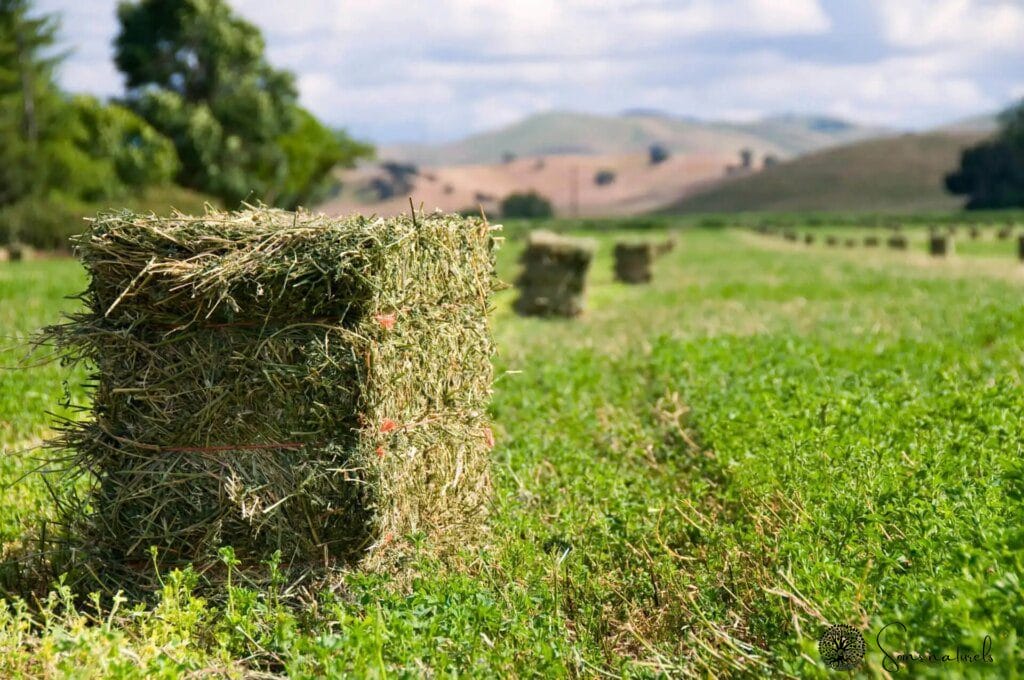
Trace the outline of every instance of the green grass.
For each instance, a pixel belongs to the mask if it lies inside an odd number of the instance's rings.
[[[142,677],[203,670],[238,675],[254,668],[294,676],[592,676],[719,675],[827,677],[815,644],[826,624],[847,623],[864,631],[869,651],[863,673],[881,675],[883,658],[874,636],[887,623],[902,621],[907,635],[889,638],[890,649],[948,652],[992,638],[993,665],[914,665],[918,676],[1016,677],[1021,665],[1024,468],[1022,283],[999,268],[1014,267],[1011,255],[920,266],[917,253],[872,257],[727,230],[691,230],[658,265],[652,286],[626,287],[611,281],[610,245],[619,234],[601,232],[587,316],[573,323],[516,318],[509,309],[515,291],[499,293],[493,324],[500,348],[494,403],[496,492],[489,538],[445,564],[420,556],[405,579],[349,573],[296,609],[284,605],[279,590],[255,591],[237,583],[218,598],[193,595],[194,573],[165,574],[163,591],[146,602],[75,602],[58,586],[41,606],[12,603],[0,615],[0,674]],[[38,478],[18,479],[29,464],[17,449],[46,429],[46,414],[63,396],[62,380],[81,381],[49,366],[0,373],[0,406],[5,452],[2,474],[13,485],[0,503],[2,541],[13,552],[29,524],[49,508]],[[84,284],[74,262],[0,264],[0,324],[15,343],[70,304],[61,298]],[[511,281],[520,243],[513,241],[500,253],[499,272]],[[3,362],[15,362],[22,350],[9,349]]]

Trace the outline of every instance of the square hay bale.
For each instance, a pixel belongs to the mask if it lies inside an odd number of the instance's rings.
[[[879,238],[873,234],[868,236],[864,237],[864,247],[878,247],[880,243]]]
[[[973,240],[979,239],[981,235],[981,231],[980,226],[976,225],[971,225],[968,230],[969,238]]]
[[[943,256],[952,255],[954,250],[954,241],[952,236],[943,234],[936,231],[929,236],[929,253],[934,256]]]
[[[833,235],[829,235],[825,237],[825,242],[827,246],[834,247],[839,244],[839,240],[837,236]]]
[[[666,255],[674,250],[677,244],[677,239],[674,237],[669,237],[664,240],[657,243],[655,247],[655,256],[661,256]]]
[[[853,238],[854,237],[850,237],[845,239],[844,244],[847,248],[855,248],[858,244],[857,239]]]
[[[1013,233],[1013,227],[1008,225],[1000,228],[997,233],[997,238],[1000,240],[1008,240],[1012,237]]]
[[[815,237],[812,233],[808,233],[804,235],[804,243],[808,245],[812,245],[815,241]]]
[[[887,239],[887,244],[890,249],[899,250],[907,250],[908,246],[908,241],[906,237],[900,233],[896,233]]]
[[[792,242],[796,242],[798,240],[798,236],[796,232],[791,230],[786,230],[783,235],[785,240]]]
[[[652,278],[652,268],[655,250],[653,244],[645,242],[641,243],[628,243],[620,242],[615,245],[614,252],[615,263],[614,268],[616,280],[624,283],[635,284],[649,283]]]
[[[492,378],[488,304],[494,284],[491,228],[480,219],[437,214],[397,218],[330,217],[258,208],[239,212],[160,218],[126,212],[101,214],[73,246],[92,280],[82,297],[86,309],[46,332],[67,357],[93,366],[91,418],[65,424],[55,445],[71,454],[67,473],[91,478],[89,489],[70,500],[64,517],[107,571],[128,580],[153,571],[148,549],[157,546],[161,568],[186,563],[216,571],[218,547],[231,544],[244,565],[255,565],[280,549],[284,564],[306,569],[334,564],[383,569],[401,555],[405,535],[419,532],[437,552],[466,541],[482,524],[489,497],[489,449],[493,442],[486,418]]]
[[[13,262],[22,261],[26,261],[34,259],[35,253],[34,249],[27,244],[14,242],[16,243],[10,243],[7,248],[7,259]]]
[[[566,237],[546,231],[534,231],[529,234],[526,247],[521,258],[523,269],[516,281],[519,296],[514,304],[516,312],[525,316],[552,316],[575,317],[582,313],[585,299],[586,277],[597,246],[592,240]]]

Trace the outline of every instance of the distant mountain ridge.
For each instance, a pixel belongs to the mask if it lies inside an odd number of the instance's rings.
[[[461,140],[439,145],[399,145],[382,149],[379,157],[432,166],[478,164],[499,162],[507,153],[518,157],[531,156],[577,154],[599,155],[641,153],[657,142],[675,153],[708,154],[738,154],[741,149],[751,149],[758,159],[768,154],[784,159],[831,147],[889,134],[893,131],[825,116],[778,115],[750,123],[713,122],[677,117],[651,110],[632,110],[617,116],[609,116],[561,111],[536,114],[521,121],[497,130],[472,135]]]
[[[962,206],[965,198],[949,194],[944,187],[944,177],[957,166],[963,150],[985,139],[990,126],[978,117],[970,124],[956,124],[921,134],[907,134],[866,140],[805,155],[752,175],[723,181],[684,198],[663,211],[673,213],[789,212],[806,211],[899,212],[954,210]]]

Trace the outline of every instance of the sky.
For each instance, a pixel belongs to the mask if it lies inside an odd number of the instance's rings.
[[[435,143],[506,125],[539,111],[568,110],[605,114],[640,108],[708,120],[744,121],[781,113],[830,115],[864,123],[907,129],[923,129],[999,109],[1024,96],[1024,0],[233,0],[235,10],[263,30],[271,63],[295,72],[302,103],[325,122],[376,143]],[[74,50],[59,74],[66,90],[116,97],[124,92],[122,80],[112,63],[112,41],[117,31],[116,0],[37,0],[38,10],[61,14],[63,45]]]

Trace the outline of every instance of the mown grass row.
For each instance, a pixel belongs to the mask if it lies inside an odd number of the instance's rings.
[[[192,594],[194,574],[164,575],[164,591],[149,603],[76,602],[58,589],[44,607],[12,605],[0,619],[0,674],[44,671],[130,677],[204,669],[240,674],[254,668],[297,676],[333,674],[621,675],[827,675],[814,646],[826,623],[849,623],[863,630],[870,646],[866,669],[879,673],[884,659],[873,638],[884,624],[900,620],[908,629],[891,646],[923,652],[978,646],[992,635],[994,664],[955,666],[955,673],[1012,675],[1022,660],[1017,637],[1024,628],[1024,600],[1020,588],[1024,467],[1020,461],[1024,323],[1019,283],[990,277],[947,276],[943,269],[913,267],[894,259],[867,267],[851,258],[769,249],[737,232],[699,231],[685,233],[677,250],[659,262],[652,286],[626,287],[611,282],[611,233],[603,236],[592,278],[591,311],[578,323],[516,319],[509,310],[513,290],[500,295],[493,325],[501,347],[494,404],[496,492],[490,538],[447,565],[420,558],[401,579],[351,574],[309,596],[306,608],[289,607],[286,592],[251,590],[237,582],[219,605]],[[0,375],[5,481],[16,480],[29,464],[11,449],[40,434],[68,376],[53,366]],[[44,262],[0,268],[4,334],[20,333],[54,318],[63,296],[83,283],[73,264]],[[43,485],[32,477],[16,483],[0,507],[0,534],[9,551],[20,539],[24,523],[47,512]],[[512,280],[518,246],[512,241],[501,255],[501,274]],[[922,675],[949,676],[950,666],[916,665]]]

